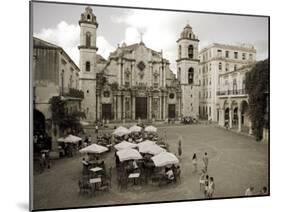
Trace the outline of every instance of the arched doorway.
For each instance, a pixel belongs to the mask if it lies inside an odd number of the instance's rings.
[[[250,121],[248,113],[249,106],[247,101],[242,101],[240,106],[241,108],[241,126],[243,131],[248,132],[249,128],[249,121]]]

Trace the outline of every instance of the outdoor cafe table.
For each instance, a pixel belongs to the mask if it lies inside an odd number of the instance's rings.
[[[94,188],[96,189],[96,184],[101,183],[101,178],[93,178],[89,180],[90,184],[94,184]]]
[[[136,184],[135,181],[135,179],[140,177],[140,173],[131,173],[128,177],[129,179],[133,179],[134,181],[134,186]]]
[[[95,168],[91,168],[90,171],[95,172],[97,172],[103,170],[101,167],[93,167]]]

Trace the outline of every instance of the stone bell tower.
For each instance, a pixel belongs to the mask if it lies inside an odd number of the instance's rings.
[[[97,50],[96,43],[96,31],[98,27],[98,24],[96,20],[96,16],[93,13],[92,8],[86,7],[84,12],[82,13],[79,21],[80,31],[80,44],[78,47],[80,53],[80,57],[79,66],[81,71],[80,76],[80,87],[84,93],[84,98],[82,102],[82,107],[85,112],[87,120],[92,121],[96,121],[96,54]]]
[[[180,37],[177,41],[178,53],[178,59],[176,60],[177,64],[177,75],[180,82],[181,87],[182,91],[182,116],[190,116],[196,118],[199,114],[199,89],[198,76],[199,66],[198,47],[199,41],[197,37],[193,32],[192,28],[188,23],[184,28],[180,35]]]

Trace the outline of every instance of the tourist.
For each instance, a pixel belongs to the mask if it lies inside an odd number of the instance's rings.
[[[210,178],[208,189],[208,198],[212,198],[215,190],[215,186],[214,179],[215,178],[211,177]]]
[[[99,129],[98,124],[96,124],[95,129],[95,133],[98,134],[98,129],[99,131],[98,127]]]
[[[260,195],[267,195],[267,187],[264,186],[260,192]]]
[[[251,196],[255,193],[253,193],[254,191],[254,187],[252,186],[248,188],[247,188],[245,192],[245,196]]]
[[[167,177],[169,181],[173,181],[174,179],[174,174],[172,170],[173,169],[169,169],[166,173]]]
[[[203,157],[204,169],[206,173],[208,168],[208,163],[209,161],[207,152],[205,152]]]
[[[193,169],[193,173],[196,173],[197,171],[197,158],[196,153],[194,153],[192,159]]]
[[[179,139],[178,148],[178,155],[180,160],[181,160],[182,150],[181,143],[181,139]]]
[[[210,176],[206,175],[205,179],[205,183],[204,187],[205,185],[204,190],[204,195],[206,199],[208,197],[209,183],[209,177]]]
[[[205,186],[205,180],[206,174],[204,169],[202,169],[202,172],[199,179],[199,183],[200,191],[204,190]]]
[[[88,138],[88,144],[89,146],[92,142],[92,139],[90,134]]]

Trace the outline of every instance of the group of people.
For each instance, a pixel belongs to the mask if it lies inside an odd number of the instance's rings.
[[[267,195],[268,193],[267,187],[265,185],[256,195],[254,191],[255,190],[253,186],[252,186],[248,188],[247,188],[245,192],[245,196],[261,195]]]

